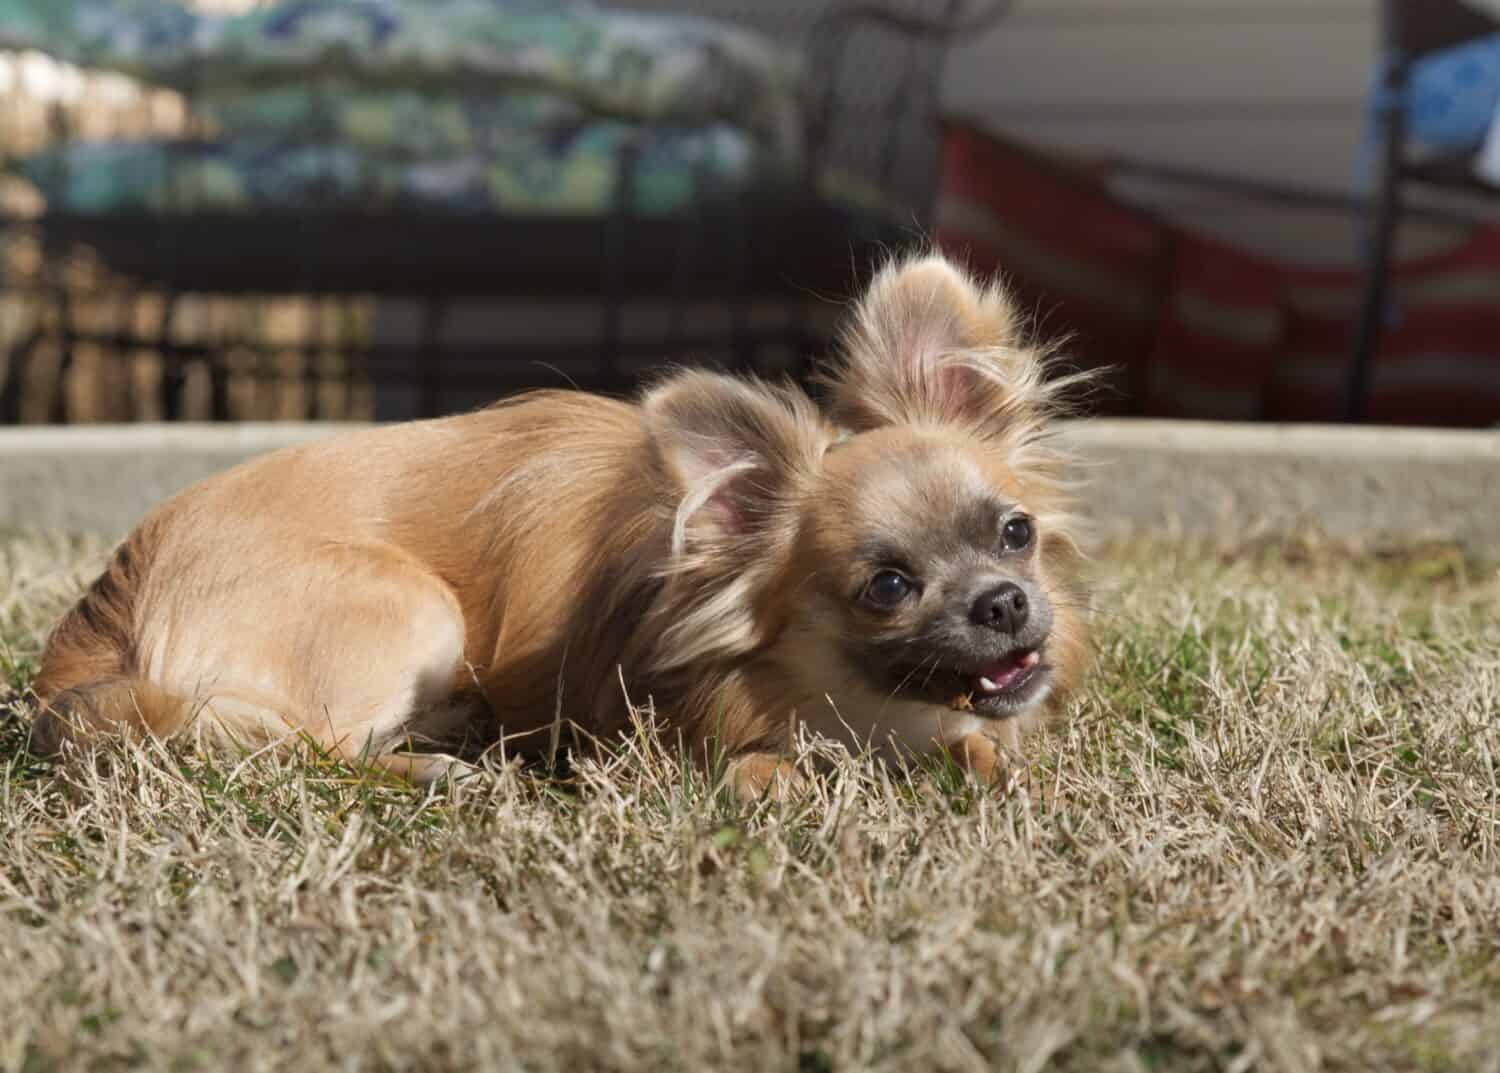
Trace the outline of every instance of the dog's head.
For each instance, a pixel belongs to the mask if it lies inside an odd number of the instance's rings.
[[[1064,458],[1051,441],[1051,421],[1064,380],[1046,378],[1046,353],[1025,341],[1013,306],[999,288],[981,286],[944,259],[929,257],[888,266],[872,283],[845,337],[842,360],[828,378],[834,418],[850,434],[827,452],[817,492],[806,500],[799,556],[805,580],[803,644],[826,637],[823,659],[843,661],[850,681],[884,697],[923,701],[998,719],[1025,716],[1073,678],[1083,651],[1075,521],[1067,512]]]
[[[697,391],[673,390],[647,405],[688,492],[678,519],[679,552],[697,547],[724,571],[715,611],[696,617],[678,634],[680,648],[702,652],[699,641],[733,618],[748,647],[770,648],[771,663],[791,673],[802,695],[831,698],[846,718],[859,719],[850,709],[898,700],[1003,720],[1027,715],[1070,682],[1082,656],[1074,521],[1067,514],[1064,458],[1051,443],[1050,423],[1060,382],[1044,377],[1045,354],[1023,341],[1014,309],[999,289],[983,287],[940,257],[891,264],[874,278],[845,336],[841,359],[828,375],[831,424],[798,403],[726,381],[697,381]]]
[[[829,452],[819,494],[808,501],[797,559],[805,581],[802,592],[805,645],[813,635],[827,640],[822,659],[842,661],[870,691],[1002,717],[1022,714],[1045,699],[1057,671],[1055,636],[1074,611],[1074,599],[1056,583],[1055,545],[1067,535],[1056,531],[1057,521],[1010,467],[968,436],[940,428],[893,426],[858,434]]]

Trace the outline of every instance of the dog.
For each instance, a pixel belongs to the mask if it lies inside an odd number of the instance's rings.
[[[337,755],[425,782],[451,772],[456,757],[412,748],[412,742],[449,742],[480,720],[493,719],[517,752],[540,752],[563,720],[601,741],[630,726],[631,703],[648,704],[663,727],[748,797],[797,781],[785,749],[798,726],[900,760],[944,750],[981,778],[993,778],[1024,731],[1062,704],[1084,667],[1086,648],[1077,523],[1070,510],[1070,460],[1053,444],[1053,419],[1068,378],[1048,377],[1049,352],[1028,342],[1008,296],[932,253],[888,262],[867,286],[826,372],[822,405],[800,389],[699,370],[676,371],[628,402],[572,391],[535,392],[462,416],[381,427],[272,453],[190,487],[150,513],[50,636],[36,681],[35,748],[50,753],[110,730],[168,736],[190,725],[245,743],[305,736]]]

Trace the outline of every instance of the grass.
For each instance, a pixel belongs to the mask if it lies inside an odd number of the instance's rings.
[[[839,761],[807,800],[740,809],[646,739],[631,740],[611,763],[581,762],[568,782],[498,764],[482,775],[426,793],[316,757],[201,756],[182,746],[113,748],[90,766],[60,770],[26,756],[24,703],[0,723],[0,1070],[106,1069],[943,1070],[1500,1070],[1500,575],[1439,547],[1378,555],[1315,545],[1280,544],[1116,549],[1099,560],[1099,666],[1070,720],[1034,743],[1021,784],[1003,798],[942,770],[911,778],[868,763]],[[24,687],[46,627],[100,559],[100,542],[13,534],[0,538],[0,671],[14,691]]]

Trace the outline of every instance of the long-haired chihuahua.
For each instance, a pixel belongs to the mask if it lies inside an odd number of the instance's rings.
[[[946,750],[980,776],[1074,685],[1086,656],[1074,519],[1068,514],[1067,460],[1050,435],[1061,380],[1045,376],[1046,352],[1028,343],[1007,296],[934,255],[889,263],[864,293],[826,377],[826,412],[799,390],[702,371],[676,372],[630,403],[572,391],[537,392],[464,416],[381,427],[270,454],[195,485],[151,512],[51,635],[34,688],[41,705],[33,745],[48,751],[112,728],[168,735],[192,725],[244,742],[305,735],[338,754],[426,781],[450,769],[452,757],[412,749],[412,742],[450,742],[478,721],[494,723],[519,750],[543,750],[559,718],[602,740],[630,724],[630,701],[649,704],[660,724],[749,795],[796,777],[784,753],[799,726],[897,758]]]

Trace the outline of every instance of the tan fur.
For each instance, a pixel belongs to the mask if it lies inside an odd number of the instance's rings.
[[[832,421],[799,391],[693,371],[669,376],[634,405],[577,393],[541,392],[460,417],[386,427],[271,454],[201,483],[158,507],[122,545],[108,568],[52,634],[35,687],[44,707],[34,739],[48,751],[114,726],[167,736],[191,724],[240,741],[262,742],[300,733],[344,754],[430,779],[444,762],[404,754],[408,741],[449,741],[481,715],[494,715],[510,752],[544,752],[557,714],[601,739],[625,726],[629,702],[648,703],[701,758],[726,764],[743,793],[790,786],[793,772],[775,759],[799,724],[896,753],[954,746],[988,775],[997,755],[979,740],[1013,744],[1018,727],[909,697],[882,695],[839,666],[838,592],[860,518],[943,515],[945,487],[995,488],[1034,514],[1043,534],[1035,569],[1057,593],[1070,593],[1077,572],[1062,459],[1046,437],[1056,387],[1043,378],[1042,357],[1020,341],[1015,315],[998,290],[979,288],[946,262],[930,257],[885,268],[860,306],[831,382]],[[1072,685],[1085,651],[1077,599],[1060,604],[1051,652],[1058,669],[1051,704]]]

